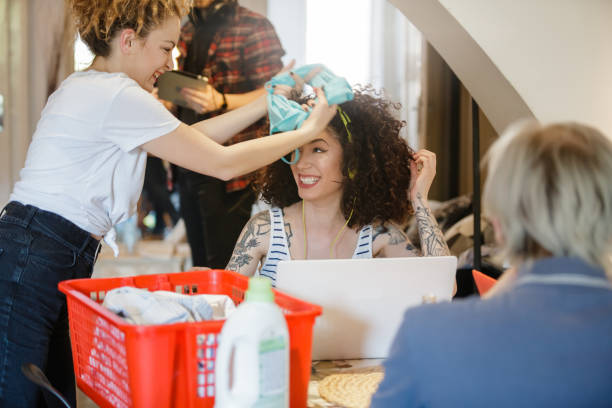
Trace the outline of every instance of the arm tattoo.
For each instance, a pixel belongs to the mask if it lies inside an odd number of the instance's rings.
[[[388,228],[383,224],[382,224],[375,227],[374,230],[372,238],[372,242],[374,242],[378,236],[388,233]]]
[[[390,230],[389,228],[389,245],[397,245],[405,242],[406,238],[400,231],[395,228],[391,228]]]
[[[288,221],[284,225],[286,237],[287,239],[287,245],[290,249],[291,245],[291,239],[293,236],[291,225]]]
[[[284,225],[285,232],[287,240],[287,245],[289,249],[291,246],[291,239],[293,236],[291,225],[289,222],[285,222]],[[283,215],[283,219],[286,220],[286,217],[284,209],[281,209],[282,215]]]
[[[396,245],[405,244],[405,249],[410,255],[408,256],[421,256],[420,251],[412,244],[404,233],[393,225],[390,227],[385,224],[375,227],[374,230],[372,240],[373,243],[377,237],[381,236],[387,236],[389,241],[386,245]]]
[[[421,255],[419,250],[411,243],[407,243],[405,249],[406,251],[411,253],[413,257],[414,256],[419,256]]]
[[[423,203],[421,193],[417,194],[417,199],[415,211],[415,217],[420,238],[422,251],[424,256],[441,256],[450,255],[449,249],[435,219],[428,208]]]
[[[376,239],[376,238],[382,235],[387,235],[389,240],[388,245],[397,245],[405,242],[406,238],[401,231],[394,227],[389,228],[386,224],[375,227],[372,239],[373,243]]]
[[[268,211],[264,211],[248,222],[240,238],[235,247],[231,258],[227,266],[228,269],[240,272],[240,268],[250,263],[254,259],[249,253],[250,249],[258,247],[262,242],[257,238],[270,233],[270,219]]]

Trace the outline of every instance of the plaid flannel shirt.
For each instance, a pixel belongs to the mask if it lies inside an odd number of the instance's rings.
[[[229,23],[216,32],[208,52],[208,61],[201,73],[209,79],[209,83],[219,91],[228,94],[234,94],[245,93],[261,87],[273,76],[280,71],[283,65],[281,58],[285,53],[277,36],[273,25],[263,16],[238,5],[235,14]],[[181,36],[178,46],[180,52],[179,61],[179,68],[183,69],[183,65],[194,31],[194,25],[188,20],[181,29]],[[229,145],[258,137],[258,131],[266,121],[262,119],[249,127],[225,144]],[[231,192],[246,188],[249,183],[249,178],[243,176],[231,180],[226,183],[226,191]]]

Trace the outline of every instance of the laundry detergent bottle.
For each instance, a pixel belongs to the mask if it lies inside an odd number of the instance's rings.
[[[285,318],[281,310],[275,303],[270,280],[264,277],[257,276],[249,279],[249,286],[244,300],[225,322],[221,332],[216,360],[215,377],[216,388],[215,393],[215,408],[221,408],[285,408],[289,406],[289,336]]]

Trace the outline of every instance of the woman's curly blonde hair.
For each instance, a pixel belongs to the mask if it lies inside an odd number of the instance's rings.
[[[77,30],[82,39],[96,56],[108,56],[110,52],[110,43],[116,33],[125,28],[132,28],[139,37],[144,38],[155,28],[162,24],[167,17],[176,16],[180,18],[188,13],[192,5],[192,0],[66,0],[72,11]]]

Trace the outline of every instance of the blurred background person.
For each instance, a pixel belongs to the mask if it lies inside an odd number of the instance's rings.
[[[176,114],[182,121],[189,124],[241,106],[251,101],[264,93],[263,85],[283,67],[282,58],[284,51],[272,25],[266,18],[241,6],[234,0],[196,0],[187,21],[183,24],[179,44],[179,66],[182,70],[207,77],[210,85],[205,92],[183,89],[183,95],[188,102],[189,108],[177,107]],[[248,177],[238,177],[227,182],[178,168],[177,177],[180,199],[180,211],[186,226],[187,237],[192,253],[193,265],[223,268],[227,263],[243,226],[249,219],[256,196],[249,187]],[[254,138],[263,121],[259,121],[230,140],[227,145]]]
[[[145,223],[145,237],[163,239],[166,232],[177,224],[180,216],[171,199],[171,190],[172,182],[171,177],[166,170],[165,164],[160,158],[152,156],[148,156],[143,187],[143,198],[149,203],[148,209],[153,210],[154,214],[154,225],[151,227],[149,223]],[[150,211],[143,211],[143,217]]]

